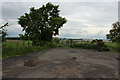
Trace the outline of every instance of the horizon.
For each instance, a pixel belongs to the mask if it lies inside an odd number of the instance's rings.
[[[53,37],[53,38],[66,39],[77,39],[90,40],[95,40],[97,38],[71,38],[59,37]],[[11,37],[7,36],[6,38],[21,38],[18,36],[9,36]],[[97,40],[110,40],[108,39],[100,39],[100,38]]]

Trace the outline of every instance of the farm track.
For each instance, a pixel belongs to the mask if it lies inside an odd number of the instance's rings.
[[[118,60],[115,58],[118,58],[118,54],[116,53],[98,52],[93,50],[83,49],[64,48],[54,48],[56,49],[51,49],[51,50],[34,53],[32,53],[22,56],[15,57],[3,60],[2,62],[3,72],[3,78],[118,78]]]

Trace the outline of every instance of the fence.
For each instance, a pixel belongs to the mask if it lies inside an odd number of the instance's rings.
[[[10,41],[3,42],[3,46],[17,46],[15,47],[22,46],[32,46],[32,41],[28,41],[20,40],[8,40]]]
[[[5,43],[4,41],[2,45],[5,46],[17,47],[21,46],[19,47],[26,46],[33,46],[32,43],[32,41],[27,41],[29,40],[25,41],[27,40],[7,40]],[[67,46],[72,46],[74,42],[74,40],[53,40],[52,42],[58,45],[59,44]]]

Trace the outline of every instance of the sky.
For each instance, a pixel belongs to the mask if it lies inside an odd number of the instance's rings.
[[[59,29],[60,31],[59,35],[56,37],[63,38],[73,38],[80,39],[78,38],[89,39],[106,39],[106,34],[108,34],[110,29],[112,28],[111,24],[117,22],[118,20],[118,2],[109,2],[111,1],[104,2],[94,2],[96,1],[90,2],[79,2],[75,1],[77,2],[50,2],[56,5],[59,5],[60,12],[60,16],[64,17],[66,18],[68,22],[65,24]],[[5,24],[7,22],[11,25],[7,27],[7,32],[9,37],[17,36],[24,33],[22,30],[21,26],[17,24],[18,19],[16,19],[25,14],[26,12],[29,13],[29,8],[32,7],[38,8],[42,6],[42,5],[48,3],[46,2],[16,2],[13,0],[13,2],[8,2],[6,1],[2,2],[2,6],[1,11],[2,18],[0,18],[0,21],[2,21],[2,24],[0,24],[1,25]]]

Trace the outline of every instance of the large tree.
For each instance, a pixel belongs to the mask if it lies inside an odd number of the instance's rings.
[[[107,39],[109,39],[113,42],[120,43],[120,22],[117,22],[112,24],[112,29],[108,32],[111,34],[107,34]]]
[[[59,14],[60,10],[59,9],[59,5],[54,5],[51,3],[46,3],[48,4],[44,5],[38,9],[33,8],[35,7],[30,8],[30,13],[25,13],[25,15],[24,15],[19,18],[17,19],[19,19],[18,24],[22,25],[20,26],[23,27],[23,31],[25,31],[25,34],[23,34],[29,36],[29,37],[34,43],[35,44],[39,41],[50,41],[52,40],[52,36],[55,35],[59,35],[59,28],[61,28],[67,21],[66,19],[61,17]]]

